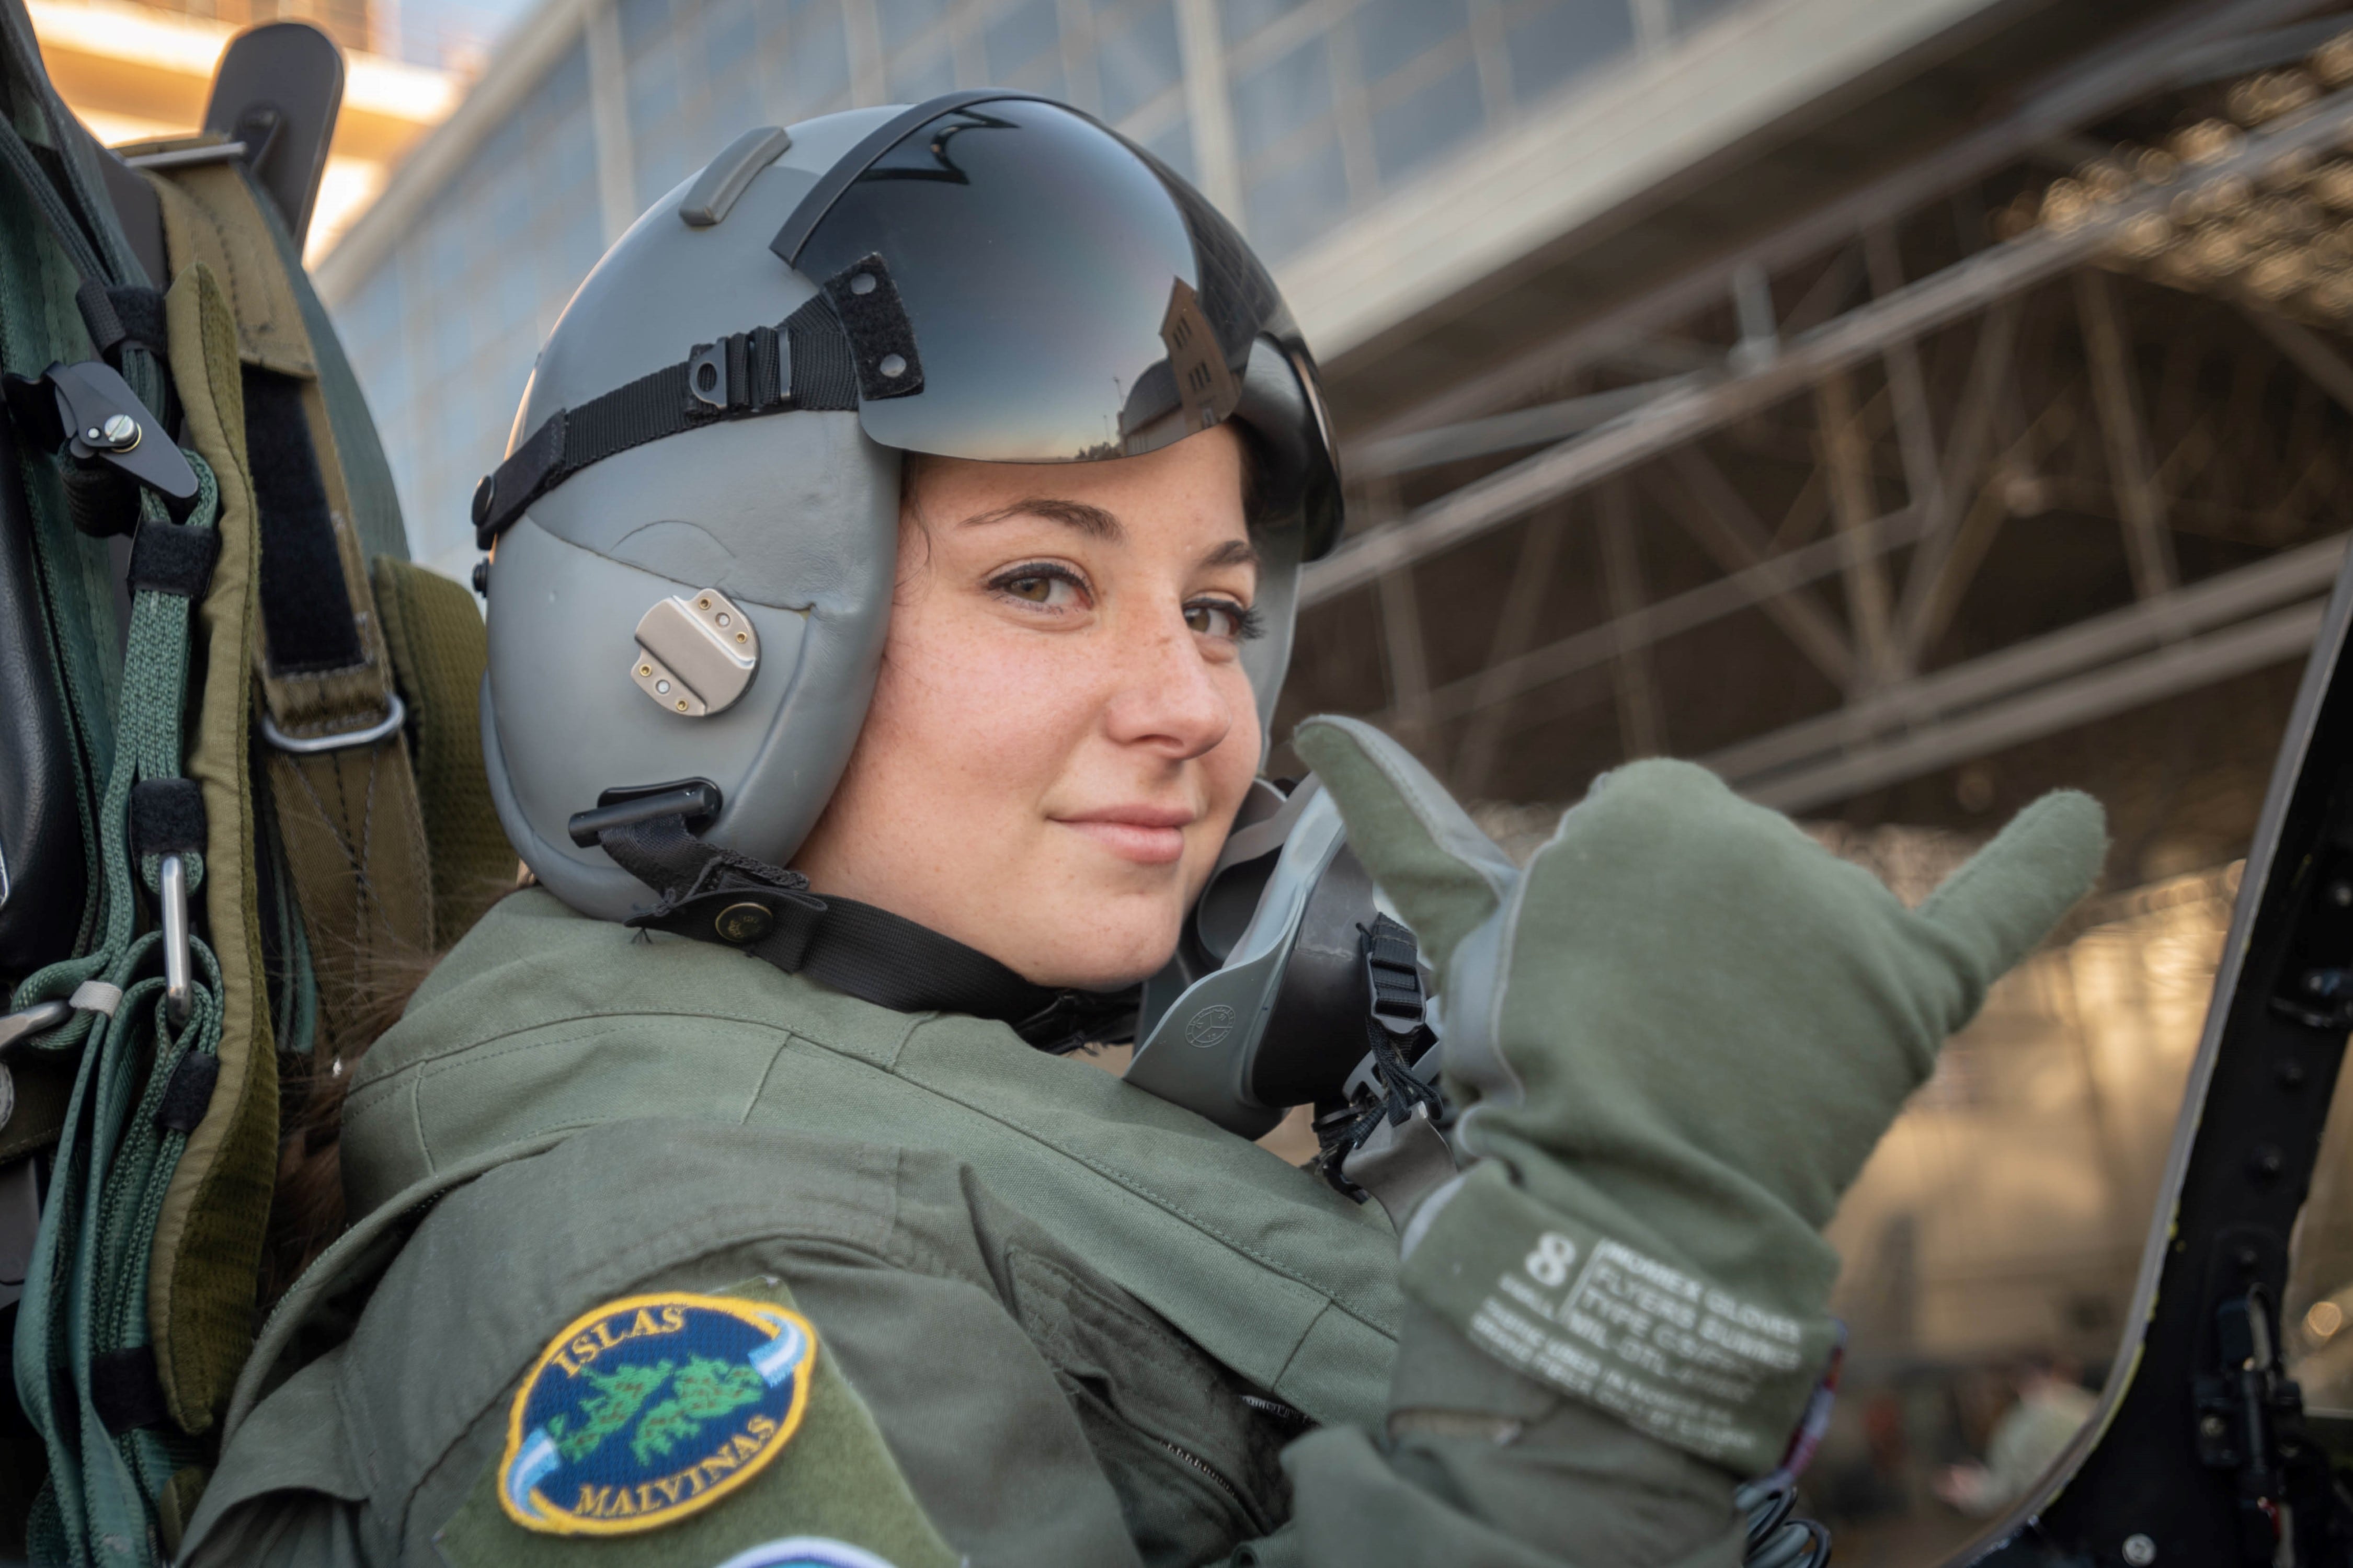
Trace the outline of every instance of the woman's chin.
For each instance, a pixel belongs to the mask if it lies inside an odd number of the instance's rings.
[[[1103,992],[1117,991],[1148,978],[1166,965],[1177,945],[1176,922],[1162,920],[1129,930],[1116,922],[1098,922],[1036,935],[1026,961],[1011,964],[1034,984],[1054,987]]]

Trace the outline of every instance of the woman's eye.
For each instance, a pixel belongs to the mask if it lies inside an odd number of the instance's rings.
[[[1016,571],[996,580],[992,586],[999,593],[1022,602],[1043,607],[1062,608],[1076,605],[1082,596],[1080,584],[1063,572],[1031,569]]]
[[[1218,637],[1230,640],[1240,640],[1249,634],[1249,612],[1235,605],[1215,601],[1195,602],[1186,607],[1186,620],[1188,627],[1199,635]]]

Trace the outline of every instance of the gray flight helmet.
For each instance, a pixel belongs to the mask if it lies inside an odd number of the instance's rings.
[[[1250,522],[1263,559],[1258,603],[1268,631],[1241,653],[1265,722],[1289,663],[1300,565],[1328,549],[1339,530],[1339,485],[1314,363],[1265,272],[1224,220],[1166,168],[1074,110],[1021,95],[960,93],[912,109],[874,108],[748,133],[642,216],[589,273],[543,347],[502,461],[474,499],[478,539],[491,553],[481,725],[488,775],[502,826],[539,881],[583,913],[620,920],[651,903],[650,891],[598,847],[583,814],[659,786],[694,785],[706,809],[690,823],[707,844],[786,865],[828,802],[863,724],[885,639],[896,567],[902,451],[1013,461],[1097,460],[1143,453],[1231,417],[1245,435],[1258,476]],[[992,279],[969,259],[1008,237],[1029,270]]]

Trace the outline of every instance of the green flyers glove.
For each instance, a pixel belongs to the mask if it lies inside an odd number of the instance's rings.
[[[1819,1231],[1947,1037],[1976,1012],[1991,980],[2014,964],[2090,887],[2105,852],[2104,814],[2087,795],[2060,791],[2035,803],[1915,911],[1869,873],[1822,850],[1781,815],[1740,800],[1715,776],[1688,763],[1639,762],[1603,776],[1522,873],[1402,748],[1361,721],[1321,717],[1302,724],[1293,742],[1335,798],[1353,847],[1414,930],[1442,982],[1445,1068],[1461,1150],[1479,1162],[1416,1210],[1404,1234],[1404,1289],[1488,1356],[1684,1451],[1749,1475],[1775,1467],[1830,1352],[1836,1329],[1824,1311],[1838,1260]]]

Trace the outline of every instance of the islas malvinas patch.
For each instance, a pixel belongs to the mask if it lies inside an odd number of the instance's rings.
[[[554,1534],[622,1534],[659,1527],[697,1511],[742,1486],[776,1458],[796,1434],[807,1402],[818,1342],[813,1327],[796,1311],[756,1300],[678,1292],[624,1297],[575,1319],[554,1338],[514,1394],[500,1478],[500,1498],[506,1515],[526,1529]]]

